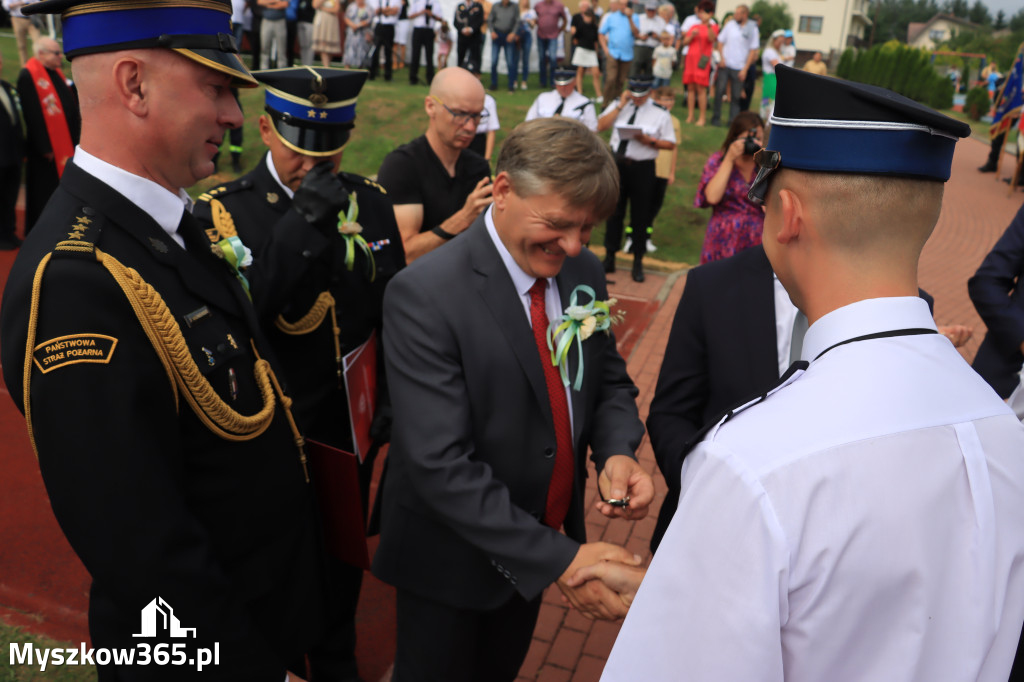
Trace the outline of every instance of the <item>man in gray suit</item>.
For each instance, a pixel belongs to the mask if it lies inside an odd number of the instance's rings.
[[[395,680],[514,680],[527,651],[545,587],[556,582],[572,605],[589,617],[616,618],[625,612],[621,598],[597,580],[572,589],[565,582],[578,568],[606,559],[640,563],[629,551],[604,543],[585,543],[584,502],[587,448],[599,471],[597,508],[608,517],[642,518],[653,497],[652,482],[633,457],[644,433],[635,402],[637,392],[610,333],[597,332],[571,344],[561,379],[544,337],[550,323],[561,323],[565,307],[608,298],[600,261],[583,247],[593,227],[613,211],[618,194],[616,164],[606,147],[582,123],[553,117],[522,124],[506,139],[497,166],[492,207],[448,247],[427,254],[393,279],[384,298],[384,347],[394,411],[389,470],[384,488],[381,542],[374,560],[374,574],[399,589]]]

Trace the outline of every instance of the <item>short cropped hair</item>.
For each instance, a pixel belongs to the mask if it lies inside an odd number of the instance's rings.
[[[559,194],[575,207],[591,207],[597,220],[603,220],[613,213],[617,204],[619,192],[619,179],[616,165],[608,147],[599,137],[578,121],[560,117],[535,119],[518,125],[504,141],[496,166],[496,173],[507,172],[516,195],[527,197],[550,192]]]

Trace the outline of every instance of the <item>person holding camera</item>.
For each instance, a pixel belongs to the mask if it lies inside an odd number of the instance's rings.
[[[756,172],[753,156],[762,146],[764,123],[757,113],[743,111],[733,119],[721,149],[712,154],[705,166],[697,190],[694,203],[697,208],[712,207],[712,215],[709,221],[701,254],[701,264],[725,258],[761,242],[764,215],[761,207],[747,199],[747,192]]]

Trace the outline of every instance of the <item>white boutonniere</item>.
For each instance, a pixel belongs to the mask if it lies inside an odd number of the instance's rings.
[[[569,387],[568,364],[568,356],[571,346],[575,341],[579,358],[579,365],[572,389],[579,391],[582,385],[584,367],[582,343],[596,332],[609,332],[611,326],[622,321],[626,312],[619,310],[612,313],[611,309],[618,301],[614,298],[610,298],[606,301],[597,301],[594,289],[585,285],[577,285],[570,294],[570,303],[559,320],[552,322],[546,334],[548,348],[551,352],[552,364],[558,367],[564,385]],[[581,295],[588,296],[591,302],[584,304],[578,303]]]

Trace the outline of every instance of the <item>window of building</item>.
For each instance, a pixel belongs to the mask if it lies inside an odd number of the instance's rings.
[[[800,16],[798,24],[798,32],[805,33],[820,34],[822,31],[823,18],[819,16]]]
[[[946,34],[944,30],[940,29],[932,29],[929,33],[929,38],[933,41],[944,41],[946,38]]]

